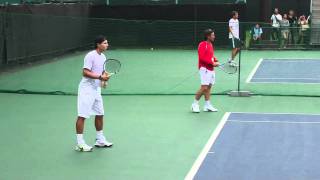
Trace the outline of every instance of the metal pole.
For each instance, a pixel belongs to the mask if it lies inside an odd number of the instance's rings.
[[[251,95],[250,91],[241,91],[241,86],[240,88],[241,82],[241,55],[242,57],[241,52],[242,47],[240,47],[239,52],[238,58],[239,58],[238,76],[238,82],[237,86],[238,84],[237,90],[233,91],[230,92],[229,95],[235,97],[247,97],[251,96]]]
[[[238,86],[237,91],[240,92],[240,87],[241,73],[241,46],[239,49],[239,54],[238,59],[239,57],[239,62],[238,77]]]

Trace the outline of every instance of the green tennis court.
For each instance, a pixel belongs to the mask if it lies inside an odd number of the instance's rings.
[[[320,55],[319,51],[242,51],[241,89],[250,91],[257,95],[247,98],[228,97],[227,92],[237,89],[237,76],[227,74],[217,69],[217,81],[213,91],[212,102],[220,111],[216,113],[206,113],[194,114],[190,112],[190,107],[199,83],[199,79],[196,68],[197,60],[197,50],[141,49],[118,49],[108,51],[107,56],[121,60],[123,68],[118,76],[111,79],[108,88],[103,90],[105,107],[105,127],[104,131],[107,137],[115,143],[111,149],[94,149],[94,153],[79,153],[74,151],[74,124],[77,113],[77,87],[81,77],[81,69],[85,52],[80,52],[54,59],[46,63],[37,64],[4,72],[0,76],[1,92],[0,114],[1,112],[0,131],[2,149],[0,157],[2,163],[0,164],[1,179],[70,179],[129,179],[183,179],[187,174],[214,130],[226,112],[295,113],[315,114],[319,112],[320,99],[312,97],[318,95],[320,84],[257,84],[247,83],[246,80],[261,58],[290,58],[295,59],[299,53],[299,58],[316,58]],[[87,143],[94,143],[95,134],[93,121],[89,119],[86,124],[85,133]],[[217,49],[216,56],[222,61],[229,56],[229,51]]]

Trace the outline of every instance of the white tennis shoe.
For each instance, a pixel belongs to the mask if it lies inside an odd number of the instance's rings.
[[[102,137],[101,137],[97,139],[96,138],[95,147],[103,147],[107,148],[108,147],[112,147],[113,143],[107,141],[103,135]]]
[[[215,112],[219,111],[210,104],[206,104],[204,107],[204,110],[202,111],[207,112]]]
[[[85,144],[77,144],[75,148],[76,151],[83,152],[90,152],[94,149],[92,147],[84,143]]]
[[[228,62],[231,67],[238,67],[238,64],[233,60],[229,60]]]
[[[191,111],[194,113],[200,113],[200,109],[199,104],[195,103],[193,103],[191,107]]]

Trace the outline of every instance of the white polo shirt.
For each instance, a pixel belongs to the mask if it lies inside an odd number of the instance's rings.
[[[84,63],[83,68],[90,70],[95,73],[101,75],[103,71],[103,67],[105,60],[106,62],[106,57],[103,53],[99,54],[98,53],[96,50],[92,50],[94,51],[91,51],[86,55],[84,59]],[[83,77],[81,81],[81,83],[85,83],[86,84],[88,83],[97,87],[101,86],[100,85],[100,80],[98,79],[92,79],[87,77]]]
[[[229,26],[231,29],[234,37],[239,39],[239,21],[240,20],[236,19],[231,18],[229,21]],[[231,32],[229,32],[229,39],[233,38]]]

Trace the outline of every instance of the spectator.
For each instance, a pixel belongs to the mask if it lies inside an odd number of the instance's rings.
[[[307,43],[306,42],[306,40],[308,36],[309,27],[309,23],[305,15],[301,15],[303,16],[300,16],[298,23],[300,28],[299,31],[299,38],[298,43],[303,44]]]
[[[308,24],[311,24],[311,13],[307,18]]]
[[[287,19],[288,17],[286,13],[285,15],[284,13],[283,18],[280,22],[279,20],[281,28],[282,42],[282,46],[280,47],[286,48],[288,44],[289,34],[289,28],[290,24],[288,19]]]
[[[271,37],[272,40],[278,40],[279,42],[280,38],[280,25],[279,21],[283,20],[282,19],[281,13],[280,15],[279,12],[278,8],[276,8],[275,7],[274,12],[270,19],[271,19],[271,24],[272,28]]]
[[[259,43],[261,40],[262,39],[261,36],[263,33],[262,29],[259,24],[257,24],[252,28],[251,32],[252,38],[254,43]]]
[[[288,19],[290,24],[289,39],[289,43],[291,44],[295,44],[298,39],[297,36],[298,32],[297,30],[298,26],[297,28],[298,21],[297,16],[296,16],[294,11],[292,10],[289,11]]]

